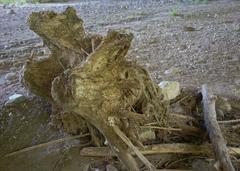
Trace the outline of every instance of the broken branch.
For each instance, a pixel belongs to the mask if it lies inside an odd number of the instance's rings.
[[[130,149],[131,147],[131,149],[138,157],[150,170],[151,171],[156,171],[156,169],[143,155],[132,143],[126,136],[117,126],[113,125],[113,129],[116,134],[123,140],[123,142],[127,144]]]
[[[4,156],[7,157],[8,157],[19,154],[33,150],[39,148],[44,147],[55,144],[65,142],[63,141],[67,141],[75,139],[85,137],[90,135],[88,133],[86,134],[73,136],[61,138],[61,139],[54,140],[49,142],[40,144],[25,148],[22,149],[8,154]]]
[[[211,150],[211,145],[208,144],[204,145],[196,145],[184,143],[175,143],[173,144],[160,144],[148,146],[144,146],[146,147],[144,149],[140,149],[140,152],[144,155],[164,154],[169,153],[188,154],[198,155],[201,154],[209,156],[213,156],[213,152]],[[90,156],[97,157],[116,156],[116,154],[108,147],[86,147],[81,150],[80,153],[81,156]],[[239,156],[240,154],[240,148],[230,147],[228,147],[228,150],[231,155],[234,155]],[[134,155],[134,153],[131,154]]]
[[[216,119],[215,100],[215,98],[212,91],[207,85],[203,85],[202,88],[203,103],[204,111],[204,119],[207,131],[208,131],[209,137],[213,146],[214,151],[216,159],[220,162],[220,166],[223,171],[235,171],[235,170],[231,162],[228,152],[225,141],[221,132],[221,130]]]

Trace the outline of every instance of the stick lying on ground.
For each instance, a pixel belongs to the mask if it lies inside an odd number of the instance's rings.
[[[8,157],[19,154],[33,150],[38,148],[47,147],[47,146],[55,144],[60,143],[67,141],[68,141],[79,138],[85,137],[91,135],[87,133],[87,134],[73,136],[61,138],[61,139],[54,140],[49,142],[35,145],[30,147],[24,148],[20,150],[10,153],[4,156],[7,157]]]
[[[209,137],[211,141],[216,159],[220,162],[220,170],[227,171],[235,171],[235,170],[231,162],[228,152],[225,141],[221,132],[220,128],[216,119],[215,100],[216,99],[212,91],[207,85],[203,85],[202,88],[203,103],[204,111],[204,119],[207,131],[208,131]]]
[[[118,127],[119,126],[115,126],[114,124],[113,128],[116,133],[129,147],[138,157],[150,170],[151,171],[156,171],[156,168],[149,162],[147,158],[143,156],[143,154],[139,151],[137,147],[135,147],[132,143],[126,136]]]
[[[172,144],[162,144],[147,146],[142,150],[140,148],[140,152],[144,155],[164,154],[169,153],[187,154],[191,154],[196,155],[201,154],[209,156],[213,156],[213,153],[211,149],[211,145],[196,145],[184,143],[176,143]],[[115,156],[116,154],[108,147],[85,147],[80,151],[80,155],[83,156],[102,157],[111,156]],[[240,155],[240,148],[228,147],[228,150],[231,155]],[[134,155],[134,153],[131,154]]]
[[[230,123],[228,124],[236,123],[240,123],[240,119],[236,119],[232,120],[228,120],[218,121],[219,124],[227,124]]]

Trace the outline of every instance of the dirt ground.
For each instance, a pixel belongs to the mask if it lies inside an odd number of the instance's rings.
[[[233,1],[229,0],[221,1],[210,1],[206,4],[195,4],[187,2],[182,2],[154,0],[147,1],[143,0],[132,1],[128,0],[113,1],[107,0],[101,0],[97,1],[84,1],[79,3],[57,4],[40,4],[34,5],[26,4],[21,6],[9,5],[0,5],[0,108],[7,101],[9,96],[17,92],[26,96],[29,94],[20,81],[21,77],[21,71],[24,63],[32,51],[35,51],[39,56],[43,56],[49,53],[39,37],[28,28],[27,23],[28,15],[32,12],[46,10],[63,11],[66,7],[70,5],[75,7],[79,15],[85,22],[86,31],[90,33],[98,33],[105,34],[110,29],[122,29],[130,31],[134,34],[134,40],[129,55],[130,59],[136,61],[148,69],[152,77],[157,82],[164,80],[172,80],[180,82],[182,88],[199,88],[202,84],[207,83],[212,86],[215,93],[240,99],[240,1]],[[78,167],[79,163],[74,163],[68,167]],[[28,156],[30,161],[32,156]]]

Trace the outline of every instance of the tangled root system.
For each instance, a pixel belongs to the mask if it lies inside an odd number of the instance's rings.
[[[130,154],[126,145],[113,129],[113,125],[119,127],[135,145],[142,146],[139,136],[140,131],[139,126],[149,122],[158,122],[160,126],[168,124],[168,102],[163,100],[163,94],[157,84],[153,82],[148,73],[145,69],[135,63],[128,61],[126,55],[130,46],[133,35],[128,33],[113,31],[109,31],[106,37],[86,35],[83,28],[83,21],[77,17],[76,12],[73,8],[67,8],[65,12],[58,14],[51,12],[40,12],[31,14],[29,21],[30,28],[40,36],[41,36],[44,42],[52,52],[50,56],[41,60],[29,59],[25,66],[24,77],[25,84],[34,94],[44,97],[56,107],[58,112],[63,114],[61,118],[67,131],[72,132],[79,130],[85,131],[86,126],[98,146],[103,144],[101,136],[105,137],[111,147],[128,169],[133,171],[138,170],[135,162]]]

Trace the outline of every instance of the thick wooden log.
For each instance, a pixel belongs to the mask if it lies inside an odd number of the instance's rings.
[[[219,161],[220,165],[220,170],[225,171],[235,171],[235,170],[230,159],[226,144],[226,143],[221,132],[221,130],[217,121],[216,118],[215,102],[216,98],[213,94],[212,90],[206,85],[203,85],[202,88],[203,103],[204,111],[204,119],[205,125],[209,135],[210,140],[212,144],[215,156],[218,161]]]

